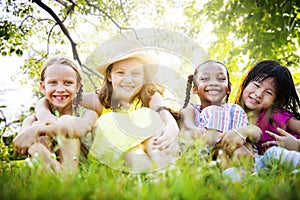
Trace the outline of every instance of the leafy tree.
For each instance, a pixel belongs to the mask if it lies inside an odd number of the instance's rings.
[[[232,74],[233,89],[240,83],[240,78],[245,71],[256,62],[263,59],[274,59],[286,66],[290,66],[293,71],[296,82],[300,82],[300,75],[297,70],[300,63],[299,48],[299,31],[300,7],[296,0],[271,1],[265,0],[248,1],[244,0],[223,0],[201,1],[192,0],[178,1],[152,0],[144,2],[131,0],[126,1],[94,0],[57,0],[53,1],[35,0],[8,0],[0,5],[1,13],[0,32],[0,52],[3,56],[15,53],[20,56],[26,51],[30,52],[28,62],[23,66],[23,70],[29,75],[30,79],[38,79],[38,72],[44,58],[49,54],[68,52],[82,67],[88,81],[85,85],[89,88],[96,88],[99,84],[99,75],[83,64],[83,59],[96,47],[111,36],[129,30],[148,27],[165,28],[187,35],[202,45],[207,36],[203,33],[212,28],[210,35],[208,45],[211,58],[225,62]]]

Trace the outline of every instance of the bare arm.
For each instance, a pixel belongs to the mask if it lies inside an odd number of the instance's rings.
[[[245,145],[246,140],[252,142],[250,143],[255,143],[259,141],[261,137],[262,133],[261,129],[257,126],[252,124],[245,127],[242,127],[234,130],[230,130],[221,135],[218,141],[224,150],[228,152],[232,152],[243,145],[244,143]]]
[[[51,113],[50,106],[46,98],[47,97],[44,97],[40,99],[35,107],[35,111],[36,115],[38,121],[45,122],[52,122],[57,120],[57,117]]]
[[[98,115],[101,115],[103,107],[102,104],[101,104],[97,94],[95,92],[91,92],[89,93],[85,93],[83,94],[83,98],[80,104],[84,107],[88,109],[96,111]]]
[[[169,111],[164,109],[160,109],[158,112],[161,118],[164,122],[165,126],[162,132],[152,138],[154,142],[154,145],[157,145],[156,149],[157,148],[161,150],[166,148],[171,144],[176,141],[177,142],[178,135],[179,133],[179,129],[178,125],[176,121]],[[151,98],[149,107],[155,110],[160,107],[164,107],[164,101],[162,97],[159,93],[155,93]]]
[[[29,147],[35,142],[36,142],[39,136],[44,135],[54,136],[60,134],[64,135],[70,138],[77,138],[82,136],[86,134],[93,129],[92,127],[96,120],[98,115],[94,111],[88,110],[80,117],[76,117],[68,115],[64,115],[59,118],[55,122],[51,123],[37,123],[31,126],[24,130],[19,134],[17,136],[13,141],[14,147],[15,152],[20,155],[23,155],[27,153]]]
[[[187,131],[191,132],[192,137],[195,139],[200,139],[207,145],[215,145],[217,141],[219,134],[217,131],[213,130],[208,130],[204,128],[200,128],[196,126],[195,121],[195,112],[193,106],[189,105],[188,107],[184,108],[181,112],[183,126]]]
[[[181,110],[182,121],[183,123],[184,128],[188,130],[193,129],[198,127],[195,125],[194,118],[195,112],[194,114],[194,109],[190,104],[189,106]]]
[[[298,120],[294,118],[290,118],[287,122],[287,129],[294,133],[297,133],[300,138],[300,120]]]

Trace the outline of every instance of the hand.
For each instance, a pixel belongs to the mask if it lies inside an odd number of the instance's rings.
[[[242,146],[245,142],[242,137],[241,137],[232,130],[230,130],[224,133],[220,134],[219,138],[217,140],[217,144],[222,147],[223,150],[230,154],[234,152],[234,151]]]
[[[294,150],[299,151],[300,147],[300,140],[297,139],[287,132],[280,128],[277,128],[278,134],[278,135],[269,131],[266,131],[266,133],[270,136],[276,140],[274,141],[268,141],[262,144],[262,146],[266,147],[275,146],[280,146],[286,148],[290,150]]]
[[[210,146],[214,146],[217,142],[220,136],[221,137],[222,137],[220,132],[218,132],[214,130],[205,130],[200,138],[201,141],[202,139],[205,143],[206,144]]]
[[[76,117],[74,117],[70,115],[63,115],[56,121],[49,125],[48,130],[48,134],[53,135],[57,135],[61,134],[69,138],[78,138],[79,128],[81,124],[77,125],[76,122]]]
[[[23,155],[27,154],[27,152],[30,146],[37,141],[38,136],[37,135],[35,129],[36,126],[32,126],[34,127],[28,128],[24,131],[17,135],[15,139],[14,137],[13,143],[14,151],[16,155]]]
[[[203,136],[207,131],[206,129],[197,127],[196,125],[195,127],[191,128],[188,130],[191,134],[191,135],[194,139],[198,139],[202,137],[203,137]]]
[[[153,148],[156,149],[162,150],[167,148],[173,143],[178,141],[178,136],[179,132],[178,127],[177,127],[170,125],[166,125],[162,131],[163,132],[161,132],[150,139],[153,141]]]

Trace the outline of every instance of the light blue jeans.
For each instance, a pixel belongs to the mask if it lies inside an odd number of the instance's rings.
[[[270,148],[263,154],[265,155],[257,155],[255,158],[255,172],[258,172],[258,170],[263,168],[266,169],[270,169],[275,166],[274,165],[278,164],[282,166],[284,165],[287,166],[292,167],[292,169],[294,169],[298,168],[300,161],[300,152],[289,150],[286,149],[281,147],[275,146],[274,146]]]

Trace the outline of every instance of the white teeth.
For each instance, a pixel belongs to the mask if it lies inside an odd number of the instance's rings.
[[[68,97],[64,95],[60,96],[54,96],[54,98],[60,101],[66,99]]]
[[[219,91],[213,90],[209,90],[208,93],[212,95],[220,94],[219,93]]]
[[[131,86],[121,86],[121,88],[128,90],[131,90],[135,87]]]

